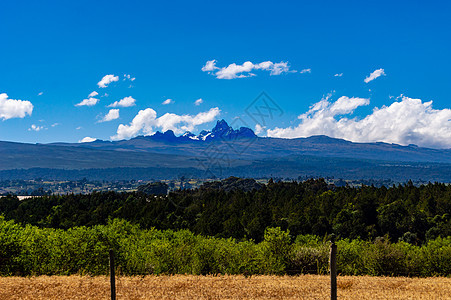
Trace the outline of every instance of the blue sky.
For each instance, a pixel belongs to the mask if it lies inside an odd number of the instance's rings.
[[[203,1],[151,3],[147,1],[20,1],[2,1],[0,8],[0,140],[43,143],[59,141],[76,142],[88,137],[103,139],[127,138],[169,128],[181,133],[187,129],[196,132],[214,127],[214,120],[223,118],[237,126],[247,124],[262,136],[295,137],[323,134],[359,142],[381,141],[451,149],[451,121],[449,89],[451,78],[450,4],[445,1],[344,1],[239,1],[215,2]],[[279,113],[265,119],[264,123],[253,120],[245,111],[263,90],[280,109]],[[90,102],[96,105],[78,105],[94,91],[98,93]],[[103,88],[98,85],[106,74],[115,80]],[[126,107],[110,105],[125,98]]]

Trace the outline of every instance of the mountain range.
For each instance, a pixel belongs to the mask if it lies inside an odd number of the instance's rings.
[[[127,178],[135,176],[139,179],[140,173],[155,178],[171,178],[183,175],[199,177],[226,177],[230,175],[252,177],[262,177],[277,176],[296,178],[300,176],[333,176],[339,178],[418,179],[451,182],[451,149],[435,149],[419,147],[415,145],[404,146],[379,142],[375,143],[357,143],[325,136],[312,136],[307,138],[285,139],[280,138],[258,137],[251,129],[244,127],[234,129],[224,120],[219,120],[211,131],[201,131],[197,136],[189,131],[177,137],[173,131],[159,132],[149,136],[139,136],[129,140],[113,141],[98,140],[88,143],[66,143],[34,144],[7,142],[0,142],[0,179],[17,176],[26,177],[30,174],[42,173],[43,177],[49,174],[72,177],[76,174],[83,174],[89,177],[93,173],[120,179],[127,173]],[[125,172],[124,169],[141,169],[141,172]]]

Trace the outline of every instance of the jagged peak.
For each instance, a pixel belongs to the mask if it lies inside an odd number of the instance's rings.
[[[221,135],[225,133],[233,130],[233,128],[229,126],[227,122],[223,119],[219,120],[218,120],[215,127],[212,129],[212,133],[216,135],[218,134]]]
[[[164,132],[157,131],[152,135],[148,137],[154,139],[171,141],[171,142],[179,140],[182,141],[205,141],[231,139],[242,138],[257,137],[252,129],[245,127],[241,127],[238,129],[234,129],[223,119],[216,121],[216,124],[211,131],[203,130],[197,135],[194,134],[189,131],[187,131],[181,135],[177,136],[175,134],[172,130],[168,130]]]

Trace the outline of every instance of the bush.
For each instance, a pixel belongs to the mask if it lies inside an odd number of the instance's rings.
[[[292,252],[291,239],[289,235],[289,231],[282,231],[279,226],[275,228],[266,228],[264,235],[264,241],[260,243],[261,255],[261,262],[264,267],[263,273],[268,274],[283,274],[285,271],[287,265],[291,258]]]
[[[107,225],[99,225],[91,227],[77,227],[66,230],[41,228],[29,225],[24,227],[0,217],[0,275],[58,275],[81,274],[99,275],[108,273],[108,249],[114,249],[119,274],[128,275],[155,274],[260,274],[313,273],[324,274],[328,272],[329,242],[312,235],[298,236],[292,245],[288,231],[283,231],[279,228],[266,228],[263,242],[244,241],[238,242],[232,238],[226,239],[201,236],[186,230],[174,231],[170,230],[142,229],[124,220],[110,220]],[[434,239],[421,246],[417,246],[404,242],[392,243],[379,239],[374,242],[359,240],[337,240],[338,251],[337,268],[339,273],[345,275],[372,275],[447,276],[451,275],[451,237]]]

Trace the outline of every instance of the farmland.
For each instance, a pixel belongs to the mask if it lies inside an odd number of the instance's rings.
[[[205,276],[183,275],[172,275],[174,276],[117,277],[117,299],[272,299],[276,298],[291,299],[327,299],[329,294],[329,276],[320,275],[280,276],[255,276],[247,277],[240,275]],[[428,278],[385,277],[355,276],[344,276],[338,278],[338,295],[340,299],[446,299],[451,293],[451,278],[436,277]],[[109,277],[99,276],[94,277],[73,275],[69,276],[8,277],[0,277],[0,299],[107,299],[109,295]]]

